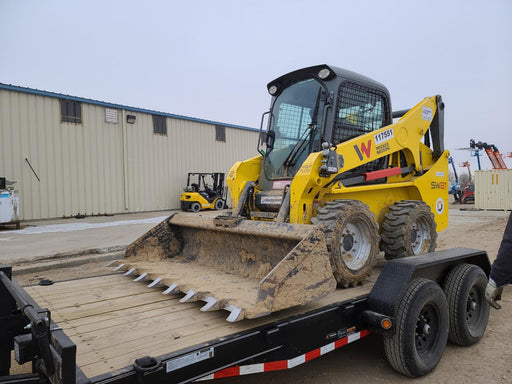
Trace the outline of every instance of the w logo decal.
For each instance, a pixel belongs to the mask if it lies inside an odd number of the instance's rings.
[[[360,147],[360,149],[358,145],[354,145],[354,148],[358,156],[361,161],[363,160],[363,152],[367,159],[368,158],[370,157],[371,150],[371,146],[372,140],[368,140],[367,144],[366,144],[363,142]]]

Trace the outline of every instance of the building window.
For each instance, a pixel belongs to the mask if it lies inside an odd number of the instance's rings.
[[[215,126],[216,130],[216,141],[226,142],[225,130],[225,127],[223,126],[217,125]]]
[[[62,99],[60,100],[61,106],[61,122],[82,123],[81,114],[81,102],[75,101]]]
[[[163,135],[167,135],[166,117],[164,116],[153,115],[153,119],[154,133],[157,134]]]
[[[111,123],[118,124],[118,110],[116,109],[109,108],[105,108],[105,120],[107,123]]]

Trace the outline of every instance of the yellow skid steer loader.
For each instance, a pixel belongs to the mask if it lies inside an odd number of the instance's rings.
[[[264,131],[262,118],[257,157],[235,163],[227,175],[233,210],[230,215],[213,218],[174,214],[130,245],[122,262],[117,268],[151,281],[150,286],[164,285],[164,293],[183,294],[182,302],[200,300],[205,302],[201,310],[230,310],[228,321],[254,318],[320,298],[339,287],[347,287],[362,283],[372,270],[381,249],[388,259],[434,251],[438,232],[448,226],[448,151],[444,150],[444,105],[440,96],[427,97],[409,110],[392,112],[389,92],[384,85],[361,75],[329,65],[319,65],[291,72],[269,83],[268,90],[272,98],[270,111],[265,113],[268,124]]]

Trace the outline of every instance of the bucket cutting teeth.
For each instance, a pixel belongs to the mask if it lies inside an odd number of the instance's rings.
[[[143,273],[132,281],[138,282],[136,281],[140,281],[144,279],[145,279],[145,278],[148,274],[145,272]]]
[[[197,293],[195,290],[191,289],[187,291],[185,296],[179,300],[179,302],[184,303],[197,300]]]
[[[111,261],[104,266],[106,267],[110,266],[114,264],[118,261],[118,260],[115,259]]]
[[[147,287],[151,288],[156,286],[161,282],[162,278],[158,277],[158,278],[154,280],[154,281],[149,284],[148,285]]]
[[[123,263],[119,265],[113,270],[116,271],[121,270],[125,265],[124,263]]]
[[[126,276],[130,275],[136,271],[136,268],[132,268],[130,269],[125,273],[123,274]]]
[[[214,297],[212,296],[208,296],[204,298],[201,300],[207,303],[202,307],[199,309],[202,311],[209,311],[216,310],[220,309],[220,304],[218,300]]]
[[[166,295],[169,294],[175,294],[179,293],[179,290],[177,284],[173,283],[167,289],[162,292],[162,294]]]
[[[235,322],[244,319],[244,313],[241,308],[238,307],[231,304],[224,305],[224,309],[231,312],[229,316],[225,319],[229,322]]]

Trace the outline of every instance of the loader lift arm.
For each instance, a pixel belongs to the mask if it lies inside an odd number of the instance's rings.
[[[290,222],[309,222],[313,213],[312,209],[314,200],[321,194],[329,193],[330,189],[342,190],[347,189],[342,179],[343,173],[390,154],[404,151],[406,157],[411,158],[412,167],[393,167],[366,173],[360,176],[360,182],[369,181],[376,178],[397,176],[405,173],[417,175],[421,175],[432,167],[432,163],[426,163],[424,153],[428,151],[432,151],[432,158],[437,159],[442,157],[448,159],[448,153],[444,151],[443,139],[444,131],[443,117],[444,111],[444,105],[440,96],[434,96],[425,99],[406,113],[400,120],[393,124],[367,134],[339,144],[324,151],[310,154],[297,173],[291,187]],[[336,156],[343,161],[336,173],[328,174],[321,171],[322,161]],[[430,130],[432,138],[433,150],[421,143],[421,139],[427,135]],[[414,129],[407,129],[408,126],[414,126]]]

